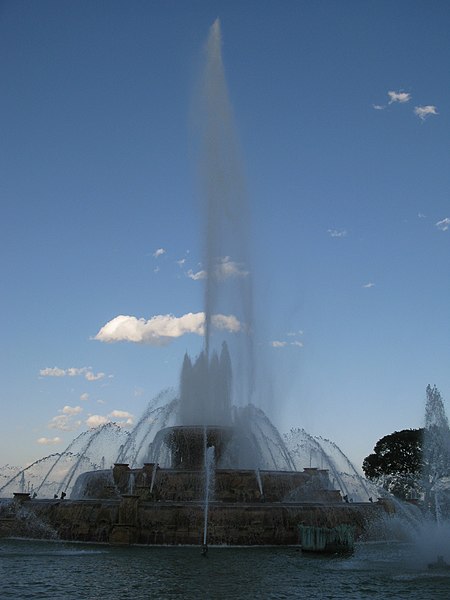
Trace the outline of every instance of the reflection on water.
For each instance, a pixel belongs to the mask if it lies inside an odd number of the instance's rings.
[[[69,599],[80,600],[111,598],[140,600],[152,598],[188,600],[238,598],[281,599],[302,598],[315,599],[400,598],[435,600],[450,598],[450,572],[430,572],[415,556],[413,545],[390,543],[357,544],[355,552],[351,557],[344,558],[309,556],[292,547],[235,548],[211,547],[206,558],[201,556],[200,547],[117,547],[8,539],[0,541],[0,563],[1,599]]]

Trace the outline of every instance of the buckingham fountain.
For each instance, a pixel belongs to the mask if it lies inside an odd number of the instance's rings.
[[[299,429],[283,437],[260,407],[258,385],[262,369],[255,357],[250,260],[248,251],[249,211],[231,106],[229,101],[222,63],[220,25],[216,20],[209,34],[198,108],[198,135],[201,212],[204,216],[203,254],[204,280],[204,349],[194,361],[186,354],[182,365],[178,392],[161,395],[145,412],[131,433],[111,424],[80,434],[64,452],[40,460],[0,483],[0,536],[21,535],[118,544],[181,544],[274,545],[299,544],[301,528],[316,531],[348,527],[358,536],[368,533],[371,523],[393,509],[391,502],[378,498],[334,443],[314,437]]]

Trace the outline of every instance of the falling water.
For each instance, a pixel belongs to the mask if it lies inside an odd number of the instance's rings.
[[[255,471],[258,487],[260,493],[261,499],[263,496],[263,490],[261,477],[259,468],[258,467]]]
[[[215,460],[215,450],[213,445],[206,448],[205,455],[205,487],[204,510],[204,521],[203,544],[205,547],[207,544],[208,516],[209,506],[210,500],[213,494],[214,486]],[[205,437],[206,439],[206,432]]]

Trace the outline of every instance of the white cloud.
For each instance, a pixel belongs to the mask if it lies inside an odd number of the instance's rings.
[[[228,315],[216,314],[211,317],[211,322],[214,327],[219,330],[225,330],[229,332],[235,333],[241,331],[241,324],[237,318],[233,315]]]
[[[130,413],[126,411],[120,410],[113,410],[108,416],[113,422],[122,427],[132,426],[134,422],[134,416]]]
[[[83,408],[79,406],[72,407],[67,405],[61,410],[62,414],[63,414],[72,416],[81,413],[83,410]]]
[[[281,348],[286,346],[287,344],[287,342],[285,341],[272,341],[271,344],[272,347],[277,348]]]
[[[440,221],[439,221],[435,224],[437,228],[441,230],[442,231],[446,231],[449,229],[450,225],[450,218],[447,217]]]
[[[107,423],[111,421],[107,417],[100,415],[90,415],[86,421],[86,425],[90,428],[94,428]]]
[[[89,394],[87,393],[82,393],[80,396],[80,400],[83,401],[87,401],[89,398]]]
[[[127,411],[119,410],[114,410],[106,416],[97,414],[95,415],[90,415],[86,421],[86,425],[91,428],[98,427],[112,422],[121,427],[131,427],[134,422],[134,416]]]
[[[104,378],[106,373],[100,372],[96,374],[95,374],[91,371],[87,371],[85,374],[85,376],[86,380],[91,381],[96,381]]]
[[[426,215],[420,212],[418,214],[418,218],[423,219],[427,218]]]
[[[300,341],[296,340],[296,341],[291,342],[290,345],[299,347],[303,347],[303,343]]]
[[[160,267],[158,266],[154,268],[153,271],[156,275],[160,270]]]
[[[250,273],[242,268],[242,264],[237,263],[228,256],[219,259],[216,268],[216,277],[221,280],[226,279],[233,277],[245,277]]]
[[[180,268],[183,267],[186,262],[186,258],[182,258],[182,259],[176,261],[176,263]]]
[[[167,251],[163,248],[157,248],[153,254],[153,257],[156,258],[157,258],[165,254],[166,252]]]
[[[299,336],[297,335],[302,336],[304,334],[303,330],[299,330],[297,331],[289,332],[288,331],[287,336],[292,337]]]
[[[371,282],[367,282],[369,283],[363,285],[362,287],[367,289],[371,288],[375,286],[375,283]]]
[[[372,107],[376,110],[383,110],[387,107],[384,105],[373,104]]]
[[[63,377],[66,375],[66,371],[57,367],[53,367],[55,368],[49,368],[41,369],[40,371],[40,375],[44,377]]]
[[[164,346],[174,339],[190,333],[202,336],[204,332],[205,315],[202,311],[198,313],[188,313],[180,317],[169,314],[165,315],[157,315],[148,320],[131,316],[119,315],[104,325],[93,339],[104,342],[112,342],[125,341],[150,344],[156,346]],[[219,314],[212,316],[211,322],[215,328],[232,332],[240,331],[242,326],[238,319],[232,315],[223,315]]]
[[[61,414],[52,418],[48,425],[48,429],[54,429],[62,431],[72,431],[77,429],[81,426],[81,421],[72,419],[72,415],[65,414]]]
[[[414,109],[414,113],[423,121],[428,117],[431,115],[438,115],[437,109],[436,106],[430,105],[426,105],[428,106],[416,106]]]
[[[395,102],[404,103],[408,102],[411,98],[411,94],[404,92],[402,92],[388,91],[388,95],[390,99],[388,104],[391,104]]]
[[[56,367],[52,368],[46,368],[40,370],[40,376],[45,377],[66,377],[64,376],[73,377],[83,375],[87,381],[95,381],[101,379],[105,377],[105,373],[100,372],[95,375],[90,367],[75,368],[73,367],[67,369],[63,369]]]
[[[331,237],[335,238],[339,238],[344,237],[347,235],[347,231],[345,230],[328,229],[327,232]]]
[[[249,271],[246,271],[241,263],[238,263],[232,260],[230,256],[226,256],[218,259],[215,266],[214,271],[215,278],[221,281],[231,278],[240,277],[245,277],[249,275]],[[186,274],[187,276],[195,281],[205,279],[209,276],[206,270],[200,270],[196,273],[191,269],[189,269]]]
[[[207,275],[207,273],[205,270],[201,270],[195,273],[192,269],[189,269],[186,274],[190,278],[195,281],[206,279]]]
[[[51,445],[58,444],[62,442],[62,439],[59,437],[48,438],[46,437],[41,437],[36,440],[38,444],[43,445]]]

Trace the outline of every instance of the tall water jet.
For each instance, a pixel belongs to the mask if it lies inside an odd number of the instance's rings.
[[[234,328],[227,328],[237,333],[229,341],[233,360],[235,398],[240,403],[246,404],[251,401],[254,381],[254,359],[252,335],[253,317],[251,277],[248,245],[249,233],[249,206],[233,113],[226,84],[221,49],[222,44],[220,22],[216,20],[210,30],[205,50],[205,65],[197,105],[197,136],[199,160],[199,174],[202,211],[204,216],[203,257],[205,275],[204,301],[205,321],[205,352],[207,361],[215,342],[214,330],[219,328],[223,331],[225,325],[216,319],[218,314],[235,317]]]

